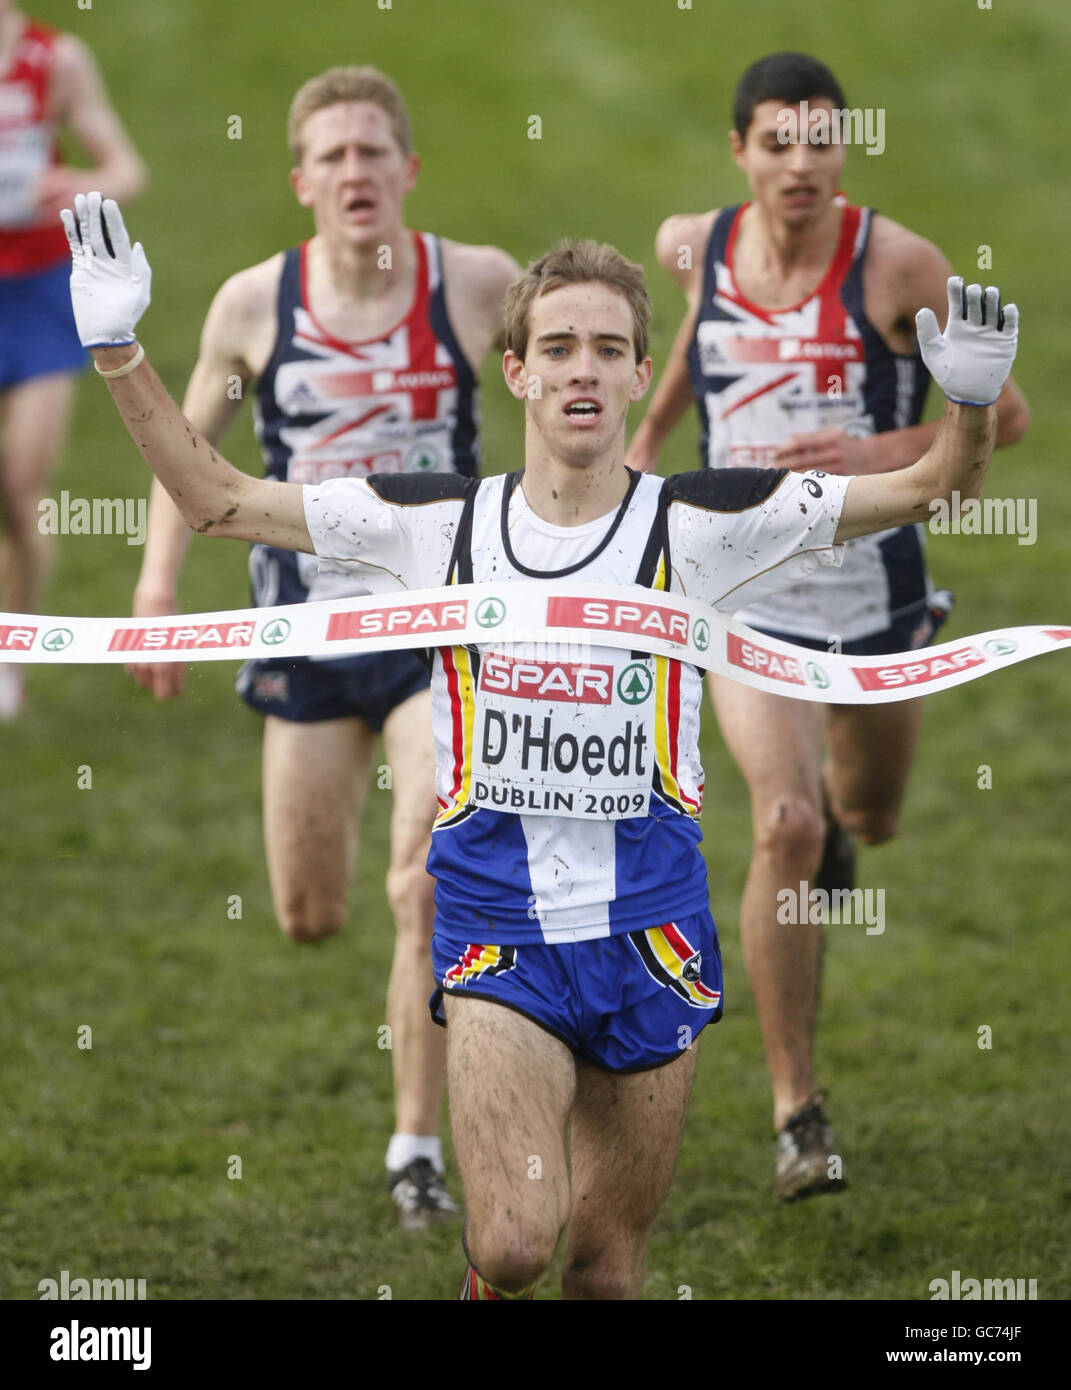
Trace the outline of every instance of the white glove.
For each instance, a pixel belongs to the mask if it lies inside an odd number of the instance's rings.
[[[944,333],[940,333],[936,315],[926,306],[916,314],[917,337],[924,363],[949,400],[959,404],[984,406],[994,403],[1009,375],[1016,354],[1019,318],[1017,307],[1013,304],[1001,309],[999,289],[990,286],[983,292],[980,285],[973,284],[964,288],[963,277],[953,276],[947,282],[949,302],[948,320]]]
[[[135,326],[150,302],[151,270],[140,242],[132,246],[116,201],[103,199],[99,192],[75,195],[75,213],[65,208],[60,214],[72,254],[71,295],[77,331],[84,348],[129,344],[135,340]]]

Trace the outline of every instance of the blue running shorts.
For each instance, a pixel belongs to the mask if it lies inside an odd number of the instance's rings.
[[[58,372],[82,371],[89,358],[80,343],[75,325],[70,294],[70,262],[64,261],[53,268],[25,275],[0,276],[0,390],[8,389],[32,378]]]
[[[434,1022],[445,1024],[443,993],[489,999],[525,1016],[565,1044],[577,1057],[609,1072],[626,1073],[653,1069],[676,1059],[708,1023],[719,1021],[722,1014],[722,965],[715,923],[709,910],[649,929],[565,944],[493,945],[474,943],[436,929],[432,943],[434,970],[439,986],[429,1001]]]

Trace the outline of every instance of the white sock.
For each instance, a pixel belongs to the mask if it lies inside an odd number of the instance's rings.
[[[394,1133],[389,1142],[386,1157],[386,1169],[396,1172],[402,1170],[415,1160],[421,1158],[429,1159],[438,1173],[444,1173],[441,1139],[436,1135],[428,1136]]]

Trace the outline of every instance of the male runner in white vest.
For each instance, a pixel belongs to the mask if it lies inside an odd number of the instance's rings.
[[[502,296],[519,269],[505,251],[461,244],[406,228],[403,207],[419,170],[403,95],[389,78],[371,67],[334,68],[310,80],[295,94],[289,118],[293,189],[317,228],[312,239],[229,278],[213,300],[184,403],[186,416],[217,445],[238,413],[247,386],[255,381],[256,427],[268,477],[302,483],[381,473],[447,472],[472,476],[478,464],[476,368],[502,333]],[[389,900],[397,931],[386,1009],[394,1076],[396,1123],[386,1154],[387,1177],[400,1220],[410,1230],[458,1212],[444,1185],[439,1121],[445,1084],[445,1049],[427,1017],[428,955],[434,913],[431,882],[424,868],[435,804],[427,667],[413,651],[336,660],[263,660],[247,663],[239,675],[238,693],[265,718],[263,758],[265,844],[276,917],[291,940],[311,943],[337,931],[345,920],[359,824],[380,731],[391,776]],[[176,612],[178,577],[191,532],[159,484],[153,488],[146,548],[134,602],[136,617]],[[258,544],[250,558],[255,603],[287,604],[365,592],[353,577],[319,576],[314,558]],[[182,689],[183,667],[145,664],[132,668],[136,679],[164,700]]]
[[[700,844],[699,672],[682,661],[595,645],[568,663],[549,639],[533,652],[487,643],[435,649],[433,687],[440,811],[428,866],[437,879],[433,1010],[446,1012],[451,1123],[466,1196],[467,1299],[529,1299],[568,1222],[563,1296],[586,1299],[639,1297],[647,1239],[672,1177],[694,1074],[696,1034],[721,1014],[721,965]],[[529,267],[507,294],[505,379],[526,413],[524,472],[479,482],[447,475],[375,477],[307,485],[253,479],[225,463],[182,417],[134,338],[148,298],[148,267],[140,244],[132,249],[117,207],[94,196],[63,215],[72,247],[75,319],[141,452],[195,530],[313,553],[385,593],[454,583],[535,579],[560,594],[563,578],[677,591],[725,613],[842,559],[841,542],[924,515],[931,499],[979,492],[994,443],[996,400],[1014,358],[1019,313],[1001,309],[997,290],[948,282],[953,312],[943,336],[929,309],[918,316],[921,347],[950,401],[937,438],[916,465],[891,473],[849,478],[771,469],[708,470],[664,480],[625,469],[625,415],[650,383],[649,302],[642,270],[605,245],[567,242]],[[538,661],[546,678],[533,687],[528,672]]]
[[[914,338],[915,314],[928,305],[943,322],[949,264],[937,247],[887,218],[848,204],[838,191],[847,145],[830,140],[833,112],[847,109],[841,88],[826,66],[802,54],[780,53],[757,61],[741,77],[735,99],[730,151],[749,181],[750,201],[742,206],[669,218],[657,233],[656,254],[684,291],[689,306],[648,412],[629,447],[627,464],[653,470],[662,444],[694,398],[701,414],[701,467],[775,466],[856,475],[901,468],[917,460],[934,439],[937,425],[919,424],[929,379]],[[778,1147],[775,1195],[785,1201],[842,1186],[843,1165],[831,1162],[836,1147],[812,1069],[822,940],[821,925],[779,921],[779,892],[806,882],[829,892],[854,886],[854,836],[873,846],[894,836],[920,728],[923,700],[873,707],[816,706],[749,688],[710,674],[710,692],[727,745],[749,786],[753,827],[752,861],[740,913],[741,942],[771,1072]],[[922,523],[855,540],[838,569],[827,569],[739,614],[749,625],[801,645],[859,655],[901,651],[929,643],[949,610],[951,596],[933,591],[924,565]],[[997,402],[997,446],[1020,439],[1030,418],[1023,396],[1009,380]],[[812,140],[794,138],[806,120]]]

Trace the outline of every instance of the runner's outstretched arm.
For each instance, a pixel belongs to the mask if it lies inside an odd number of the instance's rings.
[[[82,344],[92,352],[97,370],[108,377],[108,387],[138,449],[178,507],[188,525],[199,534],[237,538],[295,550],[315,550],[307,528],[300,485],[257,479],[235,468],[220,455],[185,417],[145,358],[134,331],[150,300],[151,271],[140,242],[132,247],[117,204],[93,193],[75,197],[75,212],[65,209],[61,215],[72,253],[71,293],[76,323]]]
[[[888,528],[928,520],[932,502],[942,499],[950,502],[955,491],[964,499],[978,497],[996,443],[997,423],[995,403],[1009,374],[1017,351],[1018,311],[1014,304],[1002,310],[998,289],[974,284],[965,288],[960,276],[948,280],[949,316],[943,334],[931,309],[921,309],[916,317],[919,345],[926,365],[948,399],[945,417],[930,448],[915,464],[899,471],[853,477],[848,487],[835,539],[839,542]]]

